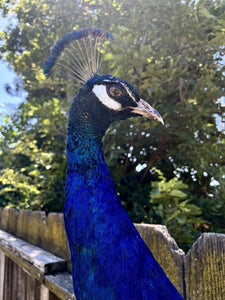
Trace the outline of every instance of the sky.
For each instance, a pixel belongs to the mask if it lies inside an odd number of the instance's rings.
[[[0,112],[7,113],[12,113],[14,109],[15,110],[19,103],[20,103],[24,100],[24,96],[22,93],[22,95],[18,97],[16,96],[12,96],[7,93],[5,89],[6,84],[12,85],[13,88],[13,82],[16,78],[16,74],[11,70],[7,67],[6,63],[2,61],[0,61]]]
[[[16,109],[20,102],[21,103],[25,98],[25,94],[23,93],[19,96],[12,96],[7,93],[5,87],[7,83],[13,87],[13,83],[15,79],[18,76],[13,72],[12,68],[10,71],[10,69],[4,61],[0,60],[0,121],[1,123],[4,118],[2,117],[6,114],[12,114]],[[0,18],[0,31],[4,30],[6,28],[8,21],[7,19]]]

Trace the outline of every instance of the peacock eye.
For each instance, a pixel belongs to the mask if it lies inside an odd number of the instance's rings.
[[[114,87],[110,87],[109,92],[110,95],[116,97],[118,97],[122,95],[122,91],[118,88]]]

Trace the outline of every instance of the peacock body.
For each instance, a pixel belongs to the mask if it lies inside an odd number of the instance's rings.
[[[145,244],[122,206],[118,197],[108,168],[104,159],[102,140],[106,130],[112,122],[139,115],[162,122],[161,115],[146,102],[141,99],[136,89],[128,82],[110,75],[97,75],[97,71],[92,68],[90,72],[90,79],[86,80],[83,86],[75,97],[70,108],[67,143],[67,176],[64,211],[64,218],[71,254],[74,291],[77,299],[97,299],[150,300],[169,299],[174,300],[182,298],[165,274]],[[54,56],[54,50],[44,69],[46,74],[50,73],[52,67],[56,62],[67,44],[73,42],[66,35],[56,46],[57,57]],[[86,36],[91,35],[91,38],[111,37],[100,30],[86,29]],[[71,33],[73,40],[80,39],[80,35],[85,35],[83,30]],[[75,75],[82,79],[81,73]],[[94,46],[91,50],[94,58],[94,50]],[[87,68],[85,62],[82,69]],[[95,67],[99,68],[97,62]],[[72,71],[74,76],[76,71]],[[94,37],[93,32],[97,33]]]

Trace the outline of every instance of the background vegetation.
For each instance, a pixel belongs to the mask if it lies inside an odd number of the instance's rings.
[[[104,140],[106,158],[123,204],[134,222],[164,223],[180,245],[186,250],[201,231],[225,232],[225,162],[224,149],[225,139],[223,127],[224,117],[224,108],[221,104],[220,98],[225,95],[224,77],[225,13],[225,1],[153,0],[25,0],[2,0],[0,9],[3,17],[11,17],[13,21],[1,35],[1,57],[9,63],[18,75],[18,81],[14,87],[6,86],[8,93],[15,93],[23,88],[27,93],[26,101],[20,105],[13,115],[5,117],[5,123],[0,125],[1,130],[0,141],[0,205],[25,209],[41,209],[47,211],[62,211],[63,207],[66,164],[65,149],[67,114],[72,97],[66,91],[66,84],[59,78],[45,80],[42,74],[43,63],[50,53],[50,48],[59,37],[77,28],[90,27],[99,27],[114,34],[115,40],[105,56],[101,73],[111,73],[129,81],[139,90],[142,98],[147,100],[164,116],[165,127],[141,118],[135,118],[111,125]]]

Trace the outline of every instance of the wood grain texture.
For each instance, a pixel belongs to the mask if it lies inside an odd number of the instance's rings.
[[[6,255],[5,268],[5,278],[6,278],[4,286],[4,295],[3,300],[39,300],[40,298],[40,282],[30,275],[9,258]]]
[[[3,300],[4,292],[4,287],[5,275],[4,277],[5,271],[5,254],[4,252],[0,250],[0,300]]]
[[[208,233],[204,233],[193,245],[187,254],[184,261],[185,269],[186,298],[188,300],[225,300],[225,234]]]
[[[46,286],[42,284],[41,286],[40,293],[40,300],[49,300],[49,290]]]
[[[50,252],[65,259],[67,262],[68,269],[70,269],[70,253],[66,234],[64,224],[63,217],[63,213],[50,213],[46,216],[45,212],[40,211],[18,210],[11,208],[4,208],[0,207],[0,228],[24,240]]]
[[[20,264],[24,257],[19,260],[12,259],[6,255],[1,250],[1,254],[0,267],[2,272],[0,277],[5,279],[2,283],[1,294],[2,297],[1,300],[60,300],[58,299],[67,300],[74,300],[76,299],[73,293],[72,277],[70,273],[65,272],[61,272],[57,273],[53,272],[53,274],[49,275],[37,276],[36,271],[30,270],[35,267],[31,264],[31,269],[27,268],[25,263],[25,269],[24,267],[24,263]],[[4,254],[4,260],[2,258]]]
[[[72,276],[70,273],[66,272],[59,272],[45,276],[45,286],[49,288],[53,293],[59,297],[60,297],[65,300],[74,300],[76,299],[74,294],[73,291]]]
[[[23,240],[18,238],[13,235],[6,232],[0,229],[0,246],[1,250],[5,252],[9,257],[15,261],[20,263],[24,268],[28,267],[28,271],[32,273],[40,273],[47,274],[56,271],[60,271],[65,270],[66,266],[65,260],[46,251]],[[35,270],[32,272],[32,267]]]

